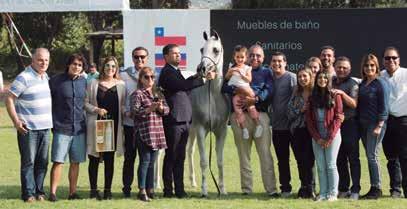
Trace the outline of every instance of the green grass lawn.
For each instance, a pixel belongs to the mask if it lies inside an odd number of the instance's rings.
[[[73,208],[77,209],[84,208],[161,208],[176,209],[192,208],[196,209],[203,208],[245,208],[249,209],[256,208],[296,208],[300,209],[317,208],[384,208],[388,209],[395,208],[407,208],[407,201],[403,199],[396,200],[389,198],[389,187],[387,171],[385,165],[385,159],[383,155],[380,156],[383,180],[383,189],[385,197],[376,201],[372,200],[368,201],[364,200],[357,201],[341,200],[332,203],[328,202],[317,203],[310,200],[301,200],[293,198],[287,199],[270,199],[264,192],[261,181],[257,155],[255,153],[255,147],[253,147],[252,159],[254,182],[254,194],[247,196],[241,196],[238,158],[231,130],[229,130],[227,141],[225,147],[225,178],[228,195],[217,198],[214,185],[208,175],[210,196],[206,199],[200,198],[200,187],[192,188],[186,177],[185,180],[186,190],[193,196],[188,199],[168,199],[160,198],[149,203],[144,203],[136,199],[134,193],[131,199],[123,199],[121,193],[121,184],[122,166],[123,158],[116,158],[115,170],[112,189],[113,195],[113,200],[107,201],[99,201],[87,199],[89,187],[86,162],[81,167],[79,183],[79,195],[84,198],[83,200],[73,201],[66,200],[68,194],[67,166],[65,166],[61,184],[57,194],[59,201],[55,203],[47,202],[36,202],[32,204],[27,204],[20,200],[19,156],[15,132],[5,110],[3,103],[1,101],[0,108],[0,208],[12,209],[31,208],[51,209],[58,208]],[[369,178],[367,170],[367,163],[362,146],[361,151],[362,177],[361,181],[362,189],[361,194],[366,193],[369,188]],[[291,154],[292,182],[294,193],[298,190],[299,183],[295,160]],[[99,188],[103,188],[103,165],[100,165]],[[49,190],[49,175],[47,175],[45,185],[47,193]],[[199,165],[199,160],[198,151],[196,151],[195,156],[196,165]],[[134,184],[133,191],[137,190],[136,184]],[[216,167],[214,164],[213,168],[216,174]],[[161,196],[161,191],[157,191],[159,196]],[[49,171],[52,165],[49,164]],[[201,170],[197,167],[198,172]],[[186,176],[188,171],[186,168]],[[199,174],[197,179],[200,179]]]

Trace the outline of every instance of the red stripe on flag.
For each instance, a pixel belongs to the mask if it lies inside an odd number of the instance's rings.
[[[162,37],[156,36],[155,39],[155,45],[158,46],[164,46],[168,44],[176,44],[181,46],[185,46],[186,44],[186,37],[180,36],[168,36]]]
[[[155,60],[155,66],[163,66],[167,63],[164,62],[166,61],[162,59],[159,59]],[[186,62],[187,64],[186,60],[181,60],[179,65],[182,66],[186,66]]]

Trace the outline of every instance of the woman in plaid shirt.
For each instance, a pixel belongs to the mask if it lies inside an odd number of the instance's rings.
[[[162,120],[162,116],[169,114],[169,108],[166,102],[162,97],[157,97],[158,93],[154,84],[155,78],[153,70],[149,67],[143,67],[139,73],[138,85],[139,89],[132,94],[132,112],[134,116],[135,126],[135,142],[139,153],[140,159],[138,170],[138,179],[139,191],[138,198],[143,201],[149,201],[154,198],[154,190],[153,192],[154,184],[153,180],[154,178],[154,166],[159,149],[163,149],[167,148]]]

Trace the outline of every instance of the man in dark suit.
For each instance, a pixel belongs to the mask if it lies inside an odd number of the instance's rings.
[[[211,72],[204,78],[195,75],[185,79],[178,68],[181,58],[179,46],[175,44],[168,44],[163,49],[163,53],[166,63],[161,72],[159,80],[159,85],[164,91],[165,98],[170,108],[170,114],[164,117],[164,125],[166,141],[168,147],[165,154],[163,168],[164,197],[173,197],[173,182],[174,180],[175,192],[175,196],[179,198],[183,198],[187,197],[184,187],[183,179],[185,155],[189,129],[192,118],[192,108],[189,96],[189,91],[197,87],[204,85],[206,79],[213,79],[215,76],[215,72]]]

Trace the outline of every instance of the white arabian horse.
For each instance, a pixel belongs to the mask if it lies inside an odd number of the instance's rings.
[[[227,123],[230,113],[230,103],[228,98],[221,93],[221,89],[223,81],[223,55],[224,53],[221,41],[216,31],[211,31],[211,35],[209,38],[206,32],[202,33],[206,42],[201,50],[201,62],[198,67],[197,72],[203,75],[210,71],[216,71],[217,75],[215,79],[205,83],[206,84],[191,91],[192,115],[192,123],[189,136],[187,148],[187,153],[189,164],[190,178],[192,186],[196,186],[193,158],[195,139],[197,139],[200,156],[200,165],[202,173],[202,196],[206,197],[208,193],[207,186],[207,178],[208,158],[205,152],[205,138],[211,130],[216,137],[216,151],[218,170],[218,183],[221,194],[226,194],[224,182],[223,161],[223,152],[227,128]]]

